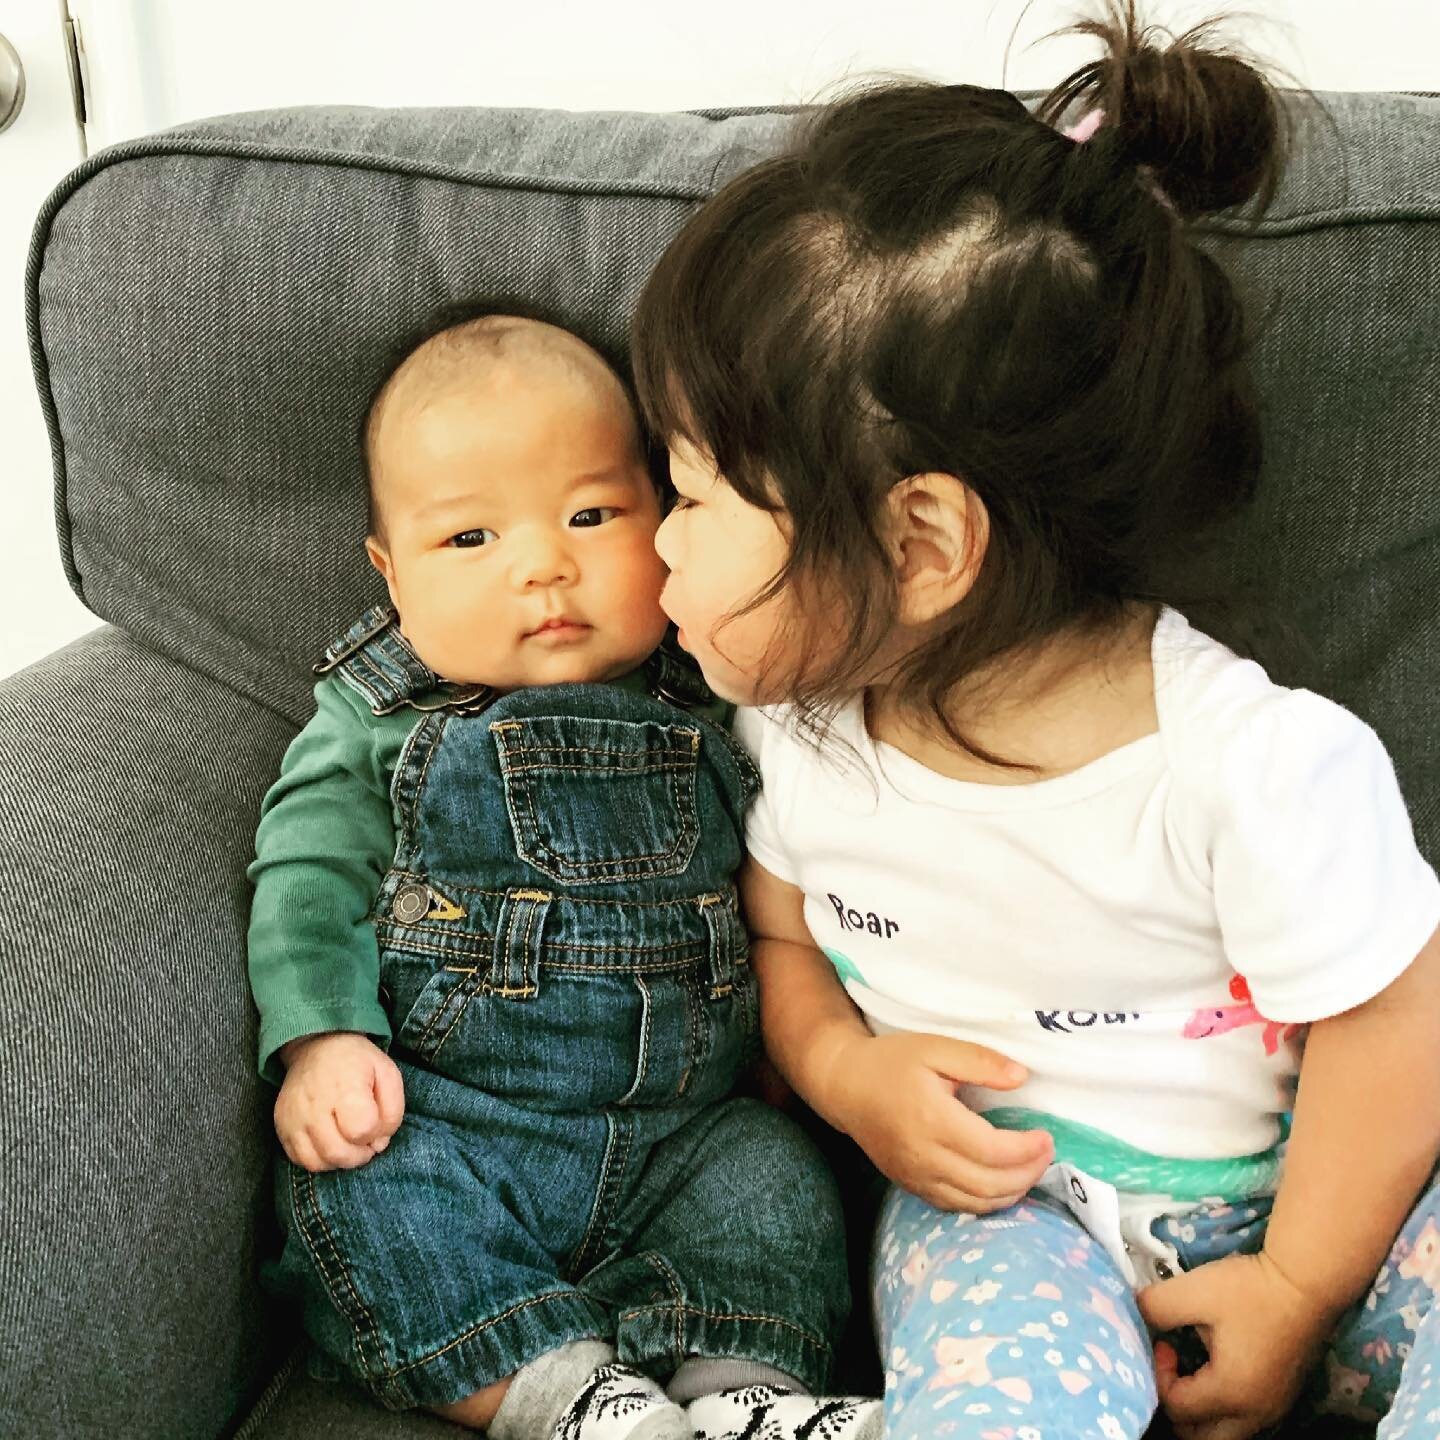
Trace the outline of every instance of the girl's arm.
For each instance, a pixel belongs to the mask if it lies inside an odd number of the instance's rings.
[[[858,1142],[883,1175],[942,1209],[978,1212],[995,1210],[1013,1203],[1037,1181],[1053,1157],[1053,1143],[1047,1133],[998,1131],[957,1099],[956,1086],[966,1083],[1011,1090],[1026,1079],[1024,1068],[988,1049],[944,1036],[904,1033],[874,1036],[804,923],[803,893],[750,859],[742,871],[739,884],[752,937],[752,961],[760,988],[762,1026],[768,1051],[781,1074],[823,1119]]]
[[[815,944],[803,919],[803,892],[779,879],[753,860],[748,860],[739,877],[747,923],[752,934],[751,961],[760,990],[762,1027],[766,1048],[777,1069],[807,1104],[836,1129],[846,1129],[833,1101],[833,1071],[837,1055],[850,1042],[871,1037],[860,1010],[850,999],[831,964]]]
[[[1264,1249],[1282,1273],[1317,1304],[1339,1313],[1369,1288],[1440,1152],[1440,934],[1437,930],[1408,969],[1376,997],[1353,1010],[1312,1025],[1305,1050],[1283,1181],[1277,1196]]]
[[[1312,1024],[1306,1047],[1285,1171],[1260,1254],[1230,1256],[1140,1291],[1139,1306],[1151,1328],[1161,1333],[1196,1325],[1206,1343],[1210,1360],[1192,1376],[1177,1376],[1174,1354],[1156,1352],[1160,1398],[1182,1438],[1242,1440],[1283,1417],[1344,1310],[1371,1286],[1440,1150],[1440,935],[1437,931],[1406,970],[1375,998],[1343,1014]]]

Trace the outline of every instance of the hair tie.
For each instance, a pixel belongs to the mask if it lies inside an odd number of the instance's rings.
[[[1091,139],[1104,121],[1105,113],[1103,109],[1097,108],[1086,114],[1074,124],[1063,131],[1064,136],[1078,144],[1082,144]]]

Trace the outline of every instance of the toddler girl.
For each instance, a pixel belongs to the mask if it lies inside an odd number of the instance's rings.
[[[1423,1191],[1440,1147],[1440,884],[1417,850],[1389,759],[1366,725],[1317,695],[1285,688],[1186,621],[1174,575],[1199,533],[1250,498],[1261,463],[1240,306],[1220,266],[1192,243],[1185,222],[1266,193],[1276,174],[1278,107],[1261,75],[1194,33],[1160,49],[1126,5],[1087,27],[1107,48],[1031,113],[1010,94],[966,86],[887,84],[824,110],[795,148],[741,176],[691,219],[649,282],[637,316],[637,373],[648,418],[669,443],[678,502],[656,539],[671,573],[662,601],[716,692],[750,706],[739,727],[764,775],[743,883],[770,1054],[798,1092],[891,1180],[873,1256],[889,1436],[1022,1440],[1139,1437],[1162,1402],[1186,1440],[1241,1440],[1283,1416],[1313,1372],[1314,1400],[1385,1421],[1387,1436],[1438,1433],[1423,1395],[1438,1324],[1424,1324],[1440,1274],[1440,1204]],[[809,1433],[816,1402],[755,1386],[692,1407],[702,1435]]]

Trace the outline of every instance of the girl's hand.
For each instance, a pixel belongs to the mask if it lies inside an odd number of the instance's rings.
[[[955,1095],[959,1083],[1009,1090],[1025,1082],[1025,1068],[991,1050],[951,1038],[923,1033],[849,1036],[828,1065],[827,1109],[886,1177],[939,1209],[985,1214],[1014,1204],[1037,1182],[1053,1159],[1053,1141],[1047,1133],[999,1131],[965,1106]]]
[[[293,1163],[309,1171],[358,1168],[385,1149],[405,1114],[403,1081],[397,1065],[366,1036],[349,1032],[336,1032],[304,1037],[288,1043],[280,1053],[287,1070],[274,1110],[275,1129],[286,1154]]]
[[[1194,1325],[1209,1353],[1209,1361],[1191,1376],[1178,1376],[1174,1350],[1162,1341],[1155,1347],[1159,1397],[1181,1440],[1244,1440],[1283,1418],[1293,1404],[1302,1383],[1332,1332],[1339,1315],[1310,1297],[1283,1274],[1265,1252],[1255,1255],[1233,1255],[1143,1289],[1136,1298],[1149,1328],[1160,1333]]]

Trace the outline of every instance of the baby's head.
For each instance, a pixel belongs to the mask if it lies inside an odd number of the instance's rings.
[[[651,432],[669,443],[679,503],[657,541],[672,571],[665,601],[714,689],[735,700],[791,700],[813,714],[873,683],[918,710],[944,714],[945,698],[1000,657],[1063,632],[1118,625],[1141,602],[1182,598],[1168,585],[1200,533],[1248,499],[1260,466],[1259,428],[1244,364],[1247,341],[1239,303],[1219,265],[1194,243],[1185,222],[1265,193],[1275,178],[1279,110],[1262,75],[1194,34],[1165,47],[1140,26],[1130,0],[1114,0],[1092,30],[1109,52],[1062,83],[1036,114],[1005,91],[925,83],[873,85],[809,118],[792,148],[740,175],[690,218],[649,279],[634,321],[635,377]],[[1090,112],[1073,139],[1053,122]]]
[[[442,329],[406,355],[378,390],[364,425],[364,452],[370,488],[369,558],[386,581],[404,635],[424,663],[445,680],[510,688],[611,679],[635,667],[660,644],[667,621],[658,603],[666,572],[653,547],[662,510],[636,415],[624,382],[594,349],[566,330],[528,318],[489,314]]]

